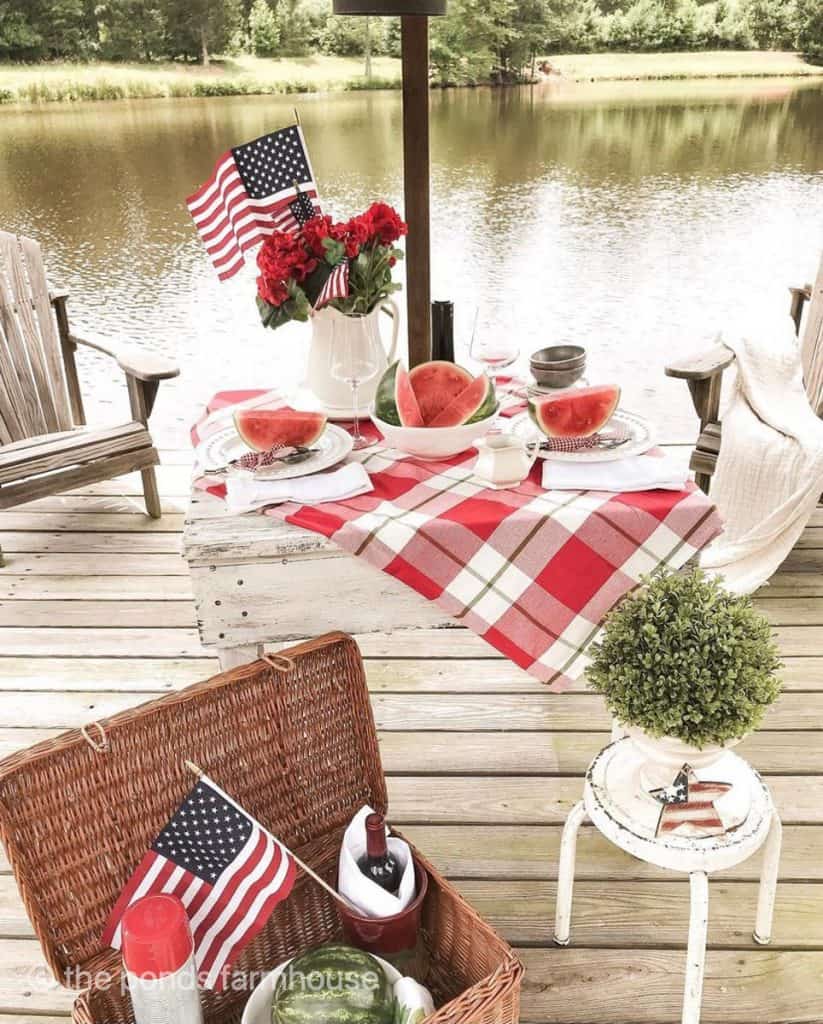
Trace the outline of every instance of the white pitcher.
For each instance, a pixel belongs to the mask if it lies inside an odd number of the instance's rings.
[[[330,412],[345,414],[351,412],[352,394],[350,387],[345,381],[335,379],[331,374],[331,345],[338,331],[348,332],[355,343],[361,343],[365,352],[373,345],[375,338],[378,342],[377,349],[383,353],[376,371],[370,378],[361,382],[359,389],[361,411],[365,411],[373,399],[377,385],[384,371],[395,358],[399,328],[399,309],[391,299],[387,299],[366,315],[347,316],[334,308],[327,306],[311,315],[312,337],[308,360],[305,384]],[[392,317],[392,335],[389,350],[385,353],[380,336],[378,321],[381,310]]]
[[[492,433],[474,443],[478,454],[473,470],[474,475],[493,489],[502,489],[518,485],[527,477],[537,457],[540,444],[536,442],[528,443],[514,434]]]

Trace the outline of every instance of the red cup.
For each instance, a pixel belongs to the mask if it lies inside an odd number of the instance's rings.
[[[420,928],[423,902],[427,893],[428,877],[424,869],[415,860],[414,865],[416,888],[416,895],[413,901],[399,913],[383,918],[365,917],[337,901],[337,907],[346,941],[351,945],[372,953],[384,956],[402,953],[415,949]]]
[[[127,908],[122,918],[122,950],[124,963],[128,972],[140,978],[155,979],[175,973],[186,964],[193,952],[193,943],[188,917],[181,901],[176,897],[165,894],[143,897]]]

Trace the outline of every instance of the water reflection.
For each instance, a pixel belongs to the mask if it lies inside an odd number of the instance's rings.
[[[469,90],[432,94],[434,292],[457,301],[458,346],[465,345],[478,300],[501,330],[517,331],[524,355],[548,341],[577,339],[590,347],[590,377],[620,379],[629,403],[657,417],[666,436],[691,437],[694,422],[684,390],[662,377],[663,362],[721,326],[733,330],[786,300],[786,285],[809,279],[823,239],[823,88],[781,80],[568,86],[503,91]],[[182,200],[208,173],[221,150],[289,120],[293,99],[263,97],[103,104],[0,114],[0,224],[40,238],[55,277],[72,288],[74,312],[83,322],[177,356],[185,375],[158,402],[158,417],[166,432],[184,428],[201,398],[218,387],[298,378],[305,351],[306,328],[296,326],[273,334],[259,327],[251,298],[253,270],[219,286],[192,228]],[[300,111],[326,204],[342,215],[379,196],[401,203],[400,97],[396,92],[300,97]],[[90,357],[84,370],[98,383],[118,379],[115,370]],[[124,401],[108,387],[101,404]]]

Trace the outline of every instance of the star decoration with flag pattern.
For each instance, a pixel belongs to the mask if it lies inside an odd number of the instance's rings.
[[[726,828],[713,802],[732,789],[731,784],[717,781],[700,781],[691,765],[684,764],[670,786],[651,790],[650,794],[662,805],[656,831],[657,837],[677,831],[681,834],[703,837],[725,834]]]

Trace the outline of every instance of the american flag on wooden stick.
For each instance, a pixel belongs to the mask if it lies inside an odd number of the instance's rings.
[[[348,260],[344,259],[333,268],[322,289],[315,304],[315,309],[321,308],[334,299],[347,297],[349,293],[349,267]]]
[[[296,865],[292,854],[206,776],[202,776],[151,846],[121,894],[107,922],[103,937],[104,943],[121,949],[121,917],[129,905],[145,895],[163,893],[175,895],[183,902],[191,923],[198,974],[204,987],[221,991],[233,961],[265,924],[278,903],[288,896],[295,882]]]
[[[307,217],[320,212],[315,181],[301,127],[295,124],[231,149],[218,160],[211,178],[185,201],[221,282],[231,277],[243,266],[245,252],[257,245],[275,230],[296,232]]]

